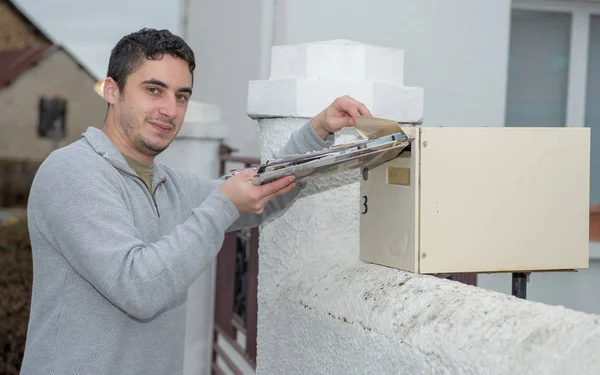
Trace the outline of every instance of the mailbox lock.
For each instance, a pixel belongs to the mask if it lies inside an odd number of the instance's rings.
[[[363,168],[362,173],[362,177],[364,181],[368,180],[368,168]]]
[[[423,252],[422,254],[422,258],[426,258],[427,255],[426,252]]]

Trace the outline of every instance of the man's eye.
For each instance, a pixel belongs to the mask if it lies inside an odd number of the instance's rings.
[[[178,94],[177,99],[181,101],[186,101],[190,99],[185,95],[179,95]]]
[[[159,93],[159,89],[154,87],[150,87],[147,89],[149,93],[155,95],[153,94],[157,94]]]

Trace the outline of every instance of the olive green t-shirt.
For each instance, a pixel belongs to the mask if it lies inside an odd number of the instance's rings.
[[[129,165],[144,182],[149,190],[151,191],[151,183],[152,169],[152,165],[148,165],[140,162],[127,156],[123,154],[124,157]]]

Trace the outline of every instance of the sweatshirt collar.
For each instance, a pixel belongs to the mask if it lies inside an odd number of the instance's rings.
[[[88,127],[86,131],[81,135],[90,145],[94,151],[106,159],[111,164],[117,168],[125,171],[136,176],[136,173],[129,165],[121,152],[116,147],[108,137],[101,129],[94,127]],[[154,186],[161,180],[165,178],[165,173],[155,161],[152,167],[152,185]]]

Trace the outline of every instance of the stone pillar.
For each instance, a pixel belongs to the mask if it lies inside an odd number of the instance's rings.
[[[221,121],[221,111],[219,106],[194,101],[190,101],[182,129],[169,147],[156,158],[158,162],[193,173],[203,178],[218,178],[220,170],[219,147],[228,134],[228,129]],[[216,267],[216,261],[213,261],[192,285],[188,291],[187,314],[187,322],[184,367],[184,375],[207,375],[211,373],[212,350]]]
[[[326,42],[273,47],[270,78],[264,81],[251,81],[249,87],[248,114],[258,121],[263,159],[271,157],[276,150],[283,146],[293,131],[334,101],[337,96],[349,95],[364,103],[375,116],[403,122],[419,122],[423,115],[423,89],[405,86],[403,82],[404,51],[396,49],[369,45],[343,40]],[[257,373],[285,373],[292,368],[279,362],[274,354],[282,352],[280,335],[285,335],[289,317],[285,313],[289,304],[303,305],[303,301],[291,300],[284,285],[292,275],[305,274],[301,279],[310,281],[317,274],[326,275],[332,267],[350,267],[359,263],[359,171],[351,171],[310,182],[300,198],[280,217],[261,226],[259,255],[258,316],[258,341]],[[359,137],[351,127],[337,134],[335,143],[346,142]]]

